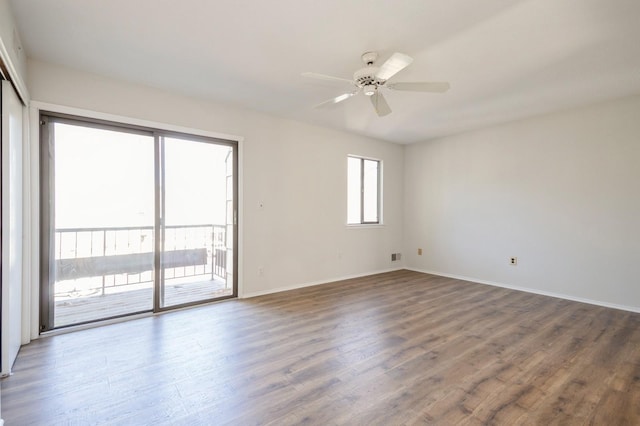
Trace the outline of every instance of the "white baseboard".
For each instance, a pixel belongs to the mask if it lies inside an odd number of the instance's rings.
[[[326,284],[338,281],[368,276],[383,273],[396,271],[406,269],[405,267],[396,267],[387,269],[368,272],[359,274],[355,274],[316,281],[296,284],[261,291],[244,293],[238,297],[243,299],[281,292],[318,285]]]
[[[469,277],[433,271],[424,270],[410,267],[406,267],[405,269],[417,272],[440,276],[451,278],[487,285],[515,290],[535,294],[569,300],[594,305],[621,310],[640,313],[640,307],[629,306],[600,301],[584,298],[558,293],[551,292],[530,288],[511,285]]]

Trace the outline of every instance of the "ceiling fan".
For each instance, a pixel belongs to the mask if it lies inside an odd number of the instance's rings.
[[[339,82],[349,83],[355,86],[354,90],[340,95],[314,106],[317,108],[341,102],[361,92],[370,98],[372,104],[378,116],[385,116],[392,112],[380,89],[387,88],[393,90],[439,93],[446,92],[451,86],[446,82],[400,82],[394,83],[387,81],[413,62],[413,58],[405,54],[396,52],[379,67],[373,66],[379,55],[375,52],[365,52],[361,57],[366,66],[356,71],[353,76],[353,80],[321,74],[309,72],[302,73],[302,76],[306,77]]]

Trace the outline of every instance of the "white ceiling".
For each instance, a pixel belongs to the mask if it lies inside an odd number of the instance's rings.
[[[400,143],[409,143],[519,118],[640,92],[640,0],[179,0],[11,0],[26,54],[31,58],[203,98]],[[387,91],[385,95],[394,113],[378,118],[363,94],[326,109],[312,109],[313,105],[349,90],[349,85],[304,79],[300,73],[310,71],[348,78],[362,65],[359,55],[368,50],[379,51],[382,61],[397,50],[415,58],[412,65],[394,77],[393,81],[450,81],[451,89],[446,95]]]

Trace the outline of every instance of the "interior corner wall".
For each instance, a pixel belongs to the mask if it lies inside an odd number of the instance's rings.
[[[240,254],[239,268],[241,296],[249,296],[398,268],[398,262],[391,262],[391,253],[399,252],[402,246],[403,218],[403,146],[236,108],[178,95],[148,87],[119,81],[42,62],[28,61],[27,67],[30,94],[34,104],[44,103],[211,132],[238,135],[244,138],[241,145]],[[346,227],[347,173],[347,154],[355,154],[383,160],[384,226],[356,229]]]
[[[26,70],[26,57],[24,53],[9,0],[0,0],[0,59],[10,74],[10,78],[23,102],[27,104],[29,100],[29,95],[27,91],[25,82]]]
[[[408,268],[579,300],[640,312],[640,112],[640,95],[577,109],[533,118],[408,146],[405,151],[405,258]],[[511,266],[508,259],[517,256],[517,266]],[[417,248],[423,248],[422,256],[417,255]]]

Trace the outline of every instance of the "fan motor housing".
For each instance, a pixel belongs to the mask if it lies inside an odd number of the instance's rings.
[[[375,75],[378,71],[378,67],[369,66],[364,68],[360,69],[354,73],[353,78],[359,87],[362,87],[368,85],[373,85],[377,86],[383,83],[382,81],[375,77]]]

